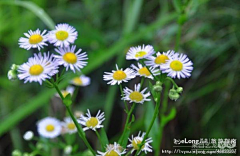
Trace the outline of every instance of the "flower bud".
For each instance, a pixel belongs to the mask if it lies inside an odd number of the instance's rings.
[[[156,85],[161,86],[162,84],[162,82],[158,81],[157,80]]]
[[[171,89],[170,89],[169,93],[169,97],[171,100],[175,100],[176,101],[180,96],[174,88],[173,88]]]
[[[22,154],[19,150],[15,150],[12,152],[12,156],[21,156]]]
[[[72,146],[70,145],[66,146],[64,149],[64,153],[68,155],[71,154],[72,150]]]
[[[157,92],[161,92],[162,90],[162,86],[158,85],[154,85],[153,88],[154,91]]]
[[[11,70],[8,71],[8,79],[13,81],[17,79],[17,75],[18,71],[17,71],[19,67],[19,65],[12,64],[14,65],[11,66]]]
[[[24,140],[28,141],[32,139],[34,135],[32,131],[27,131],[23,136]]]
[[[182,87],[178,87],[176,91],[178,92],[176,93],[180,93],[184,90],[183,89]]]

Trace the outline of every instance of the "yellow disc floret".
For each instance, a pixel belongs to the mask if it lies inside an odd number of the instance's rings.
[[[93,127],[93,129],[96,125],[97,127],[98,121],[99,120],[95,117],[91,117],[86,123],[86,126],[89,127]]]
[[[150,76],[151,74],[147,68],[145,67],[142,68],[138,70],[140,71],[138,71],[140,75]]]
[[[119,156],[119,155],[116,151],[112,150],[108,152],[107,152],[105,156]]]
[[[130,92],[129,98],[133,101],[139,102],[143,100],[143,96],[140,92],[136,91],[135,91],[131,93]]]
[[[139,148],[139,144],[140,145],[142,141],[139,139],[133,139],[132,144],[133,148],[136,150],[140,149]],[[143,149],[145,145],[143,145],[142,148]]]
[[[41,65],[37,64],[36,65],[32,65],[29,70],[29,73],[32,75],[37,76],[35,75],[40,75],[43,71],[44,69]]]
[[[56,34],[56,38],[59,40],[63,41],[68,38],[68,32],[66,31],[57,31]]]
[[[165,62],[170,59],[167,57],[169,56],[164,55],[160,55],[156,57],[155,62],[157,64],[167,63]]]
[[[170,65],[171,69],[175,71],[181,71],[183,69],[183,65],[182,62],[178,61],[179,60],[175,60],[171,62]]]
[[[76,128],[74,123],[72,122],[70,123],[68,123],[67,126],[68,129],[73,130]]]
[[[136,57],[138,58],[141,57],[145,56],[147,53],[146,51],[140,51],[136,53],[135,56]]]
[[[74,53],[70,52],[68,52],[64,54],[63,57],[63,58],[67,63],[71,64],[75,64],[77,61],[77,57]]]
[[[43,39],[43,37],[42,36],[38,34],[33,34],[35,35],[30,36],[29,41],[30,44],[35,44],[40,43]]]
[[[61,91],[64,98],[69,94],[71,93],[67,92],[69,91],[63,90]]]
[[[51,132],[55,129],[54,126],[55,125],[49,124],[46,126],[46,131]]]
[[[116,80],[122,80],[126,78],[127,76],[125,72],[120,70],[116,71],[113,73],[113,78]]]
[[[81,79],[82,78],[76,77],[72,80],[75,84],[80,85],[84,84],[83,83]]]

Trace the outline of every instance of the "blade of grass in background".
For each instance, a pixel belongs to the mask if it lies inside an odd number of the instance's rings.
[[[31,11],[45,23],[49,28],[50,29],[54,29],[55,25],[53,21],[45,11],[34,3],[29,1],[14,1],[6,0],[2,0],[1,2],[0,0],[0,4],[4,4],[11,5],[21,6]]]

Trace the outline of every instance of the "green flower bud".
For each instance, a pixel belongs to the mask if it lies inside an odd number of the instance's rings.
[[[17,79],[17,75],[16,72],[12,71],[14,70],[9,70],[8,73],[8,79],[13,81]]]
[[[156,85],[161,86],[162,86],[162,82],[158,81],[157,80]]]
[[[12,156],[21,156],[22,154],[19,150],[15,150],[12,152]]]
[[[171,100],[175,100],[176,101],[180,96],[174,88],[173,88],[171,89],[170,89],[169,93],[169,97]]]
[[[17,71],[19,67],[19,65],[12,64],[14,65],[11,66],[11,70],[8,71],[8,78],[9,80],[13,80],[13,81],[17,79],[17,75],[18,71]]]
[[[160,85],[154,85],[153,88],[154,91],[157,92],[161,92],[162,90],[162,86]]]
[[[183,88],[182,87],[178,87],[177,89],[177,93],[181,93],[183,90]]]
[[[169,93],[169,97],[171,100],[175,100],[176,101],[180,96],[178,93],[172,94]]]

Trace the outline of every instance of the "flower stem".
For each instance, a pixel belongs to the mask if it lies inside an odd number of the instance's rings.
[[[78,123],[72,112],[70,108],[70,106],[66,106],[66,108],[75,125],[77,129],[78,133],[80,137],[91,152],[94,156],[95,154],[95,152],[87,140],[85,134],[83,130]],[[62,93],[58,87],[55,83],[56,82],[52,82],[53,85],[58,93],[62,100],[63,101],[64,99],[64,95],[63,97]]]
[[[168,77],[165,78],[170,81],[171,81],[175,88],[176,88],[177,90],[178,86],[172,78]]]
[[[103,142],[102,141],[101,137],[97,130],[95,132],[99,140],[102,147],[102,150],[105,151]]]
[[[123,88],[121,83],[119,86],[120,88],[122,98],[124,96],[123,92]],[[125,100],[123,100],[124,102],[125,107],[127,114],[129,110],[128,111],[128,107],[127,104]]]
[[[143,145],[144,145],[145,141],[147,138],[151,130],[155,120],[157,117],[159,112],[160,100],[160,96],[157,98],[157,99],[155,108],[153,117],[151,121],[150,126],[149,126],[145,135],[140,145],[139,144],[139,149],[136,151],[135,156],[139,153],[139,150],[141,150]],[[160,95],[162,94],[158,94]]]

